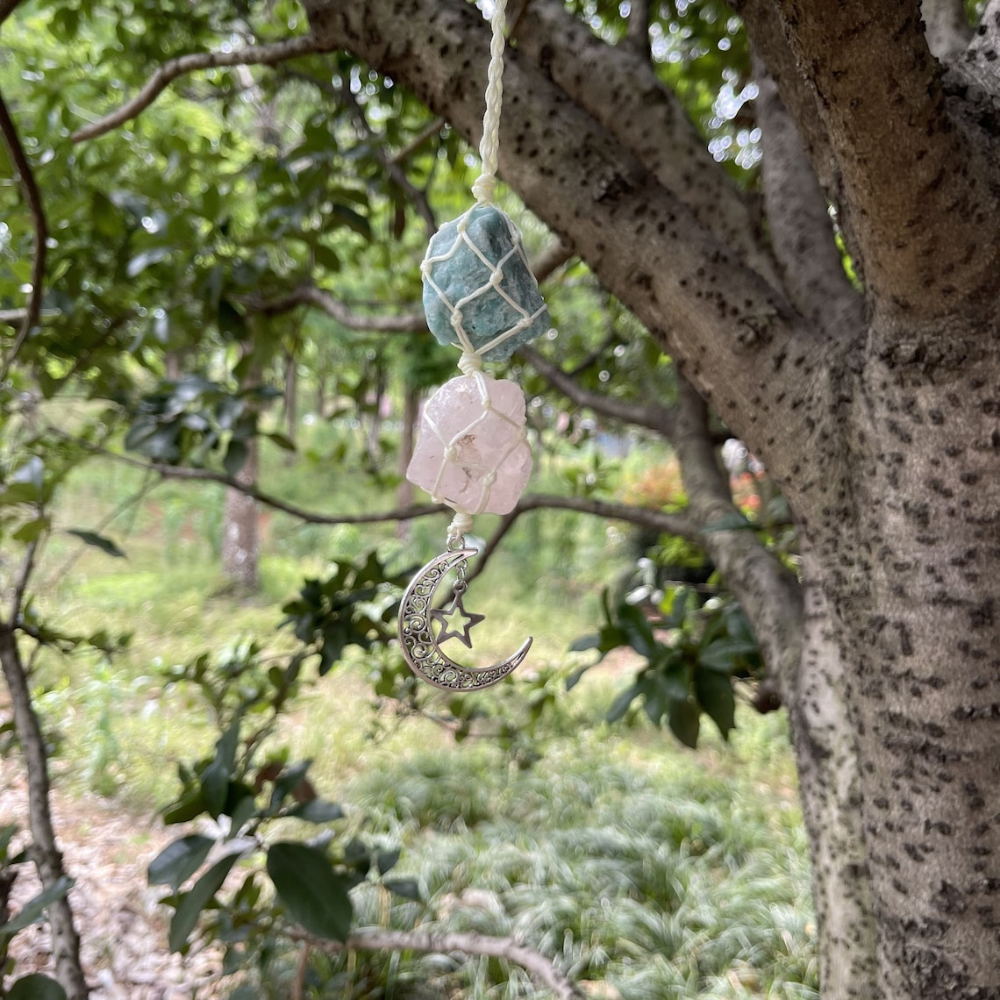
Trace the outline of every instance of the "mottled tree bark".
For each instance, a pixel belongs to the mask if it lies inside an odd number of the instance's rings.
[[[259,514],[257,501],[239,490],[228,488],[225,493],[222,546],[222,569],[226,577],[247,593],[256,592],[259,588]],[[248,452],[243,466],[236,477],[242,484],[255,485],[258,472],[258,447],[255,439],[248,442]]]

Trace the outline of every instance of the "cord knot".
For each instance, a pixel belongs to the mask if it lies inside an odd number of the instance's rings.
[[[482,371],[482,357],[478,353],[472,352],[463,352],[458,362],[458,366],[463,375],[468,376]]]
[[[480,175],[472,185],[472,192],[478,203],[483,204],[493,204],[495,200],[496,181],[494,176]]]

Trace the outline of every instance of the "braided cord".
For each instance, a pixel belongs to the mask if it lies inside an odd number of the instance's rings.
[[[486,109],[483,121],[483,133],[480,145],[480,155],[482,163],[481,173],[473,185],[472,192],[480,204],[493,204],[495,197],[496,181],[495,177],[498,163],[499,133],[503,91],[502,80],[504,61],[506,0],[494,0],[494,9],[491,19],[492,34],[487,88],[485,93]]]

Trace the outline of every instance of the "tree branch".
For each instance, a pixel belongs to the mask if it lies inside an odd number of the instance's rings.
[[[756,106],[757,121],[761,129],[763,150],[762,171],[765,207],[773,249],[782,273],[784,287],[792,302],[807,319],[831,337],[851,337],[860,332],[864,320],[861,296],[851,285],[845,273],[825,200],[798,132],[761,60],[754,58],[754,72],[759,90]]]
[[[505,67],[505,100],[499,168],[528,206],[556,232],[568,238],[607,288],[629,307],[670,355],[690,359],[689,374],[706,393],[716,394],[719,414],[769,462],[768,446],[749,421],[762,386],[767,386],[772,421],[786,435],[804,435],[803,393],[811,388],[798,369],[781,363],[788,355],[811,370],[822,363],[823,345],[813,331],[759,275],[745,267],[695,219],[690,210],[646,173],[630,154],[517,51],[511,51]],[[326,0],[307,0],[306,6],[314,34],[330,47],[347,48],[404,84],[435,111],[447,115],[471,142],[477,142],[481,131],[480,88],[484,85],[489,33],[478,11],[463,0],[368,0],[363,4],[342,4]],[[463,54],[462,59],[440,59],[442,49]]]
[[[363,110],[348,86],[340,86],[340,99],[351,108],[353,118],[358,126],[374,144],[374,154],[392,180],[404,193],[424,222],[429,240],[437,230],[438,224],[425,192],[413,185],[402,168],[389,157],[381,148],[380,139],[371,127]]]
[[[871,4],[860,0],[776,0],[783,28],[800,67],[807,67],[842,175],[866,269],[866,285],[878,307],[903,312],[920,308],[927,318],[954,310],[963,297],[969,301],[994,294],[1000,279],[996,248],[982,244],[983,228],[1000,228],[1000,217],[991,192],[997,174],[990,150],[961,127],[946,108],[938,64],[928,48],[916,1]],[[891,127],[891,141],[886,141],[886,126]]]
[[[920,11],[925,27],[927,43],[933,55],[942,62],[951,62],[964,51],[973,37],[974,29],[966,17],[964,0],[921,0]]]
[[[507,534],[521,515],[530,511],[548,509],[564,509],[620,521],[683,538],[701,544],[704,540],[697,525],[684,513],[669,513],[656,509],[603,501],[588,498],[547,494],[530,494],[523,497],[512,511],[502,517],[500,523],[483,548],[473,568],[467,572],[466,581],[470,582],[481,574]]]
[[[358,313],[326,291],[313,285],[302,285],[288,293],[272,300],[247,299],[246,303],[250,308],[265,315],[281,314],[302,305],[309,305],[322,311],[348,329],[366,332],[415,334],[427,332],[427,323],[422,311],[393,315],[372,316]]]
[[[0,95],[0,130],[11,161],[17,170],[22,193],[30,213],[34,230],[34,248],[31,275],[31,291],[21,325],[11,349],[0,370],[0,382],[4,381],[23,344],[39,320],[46,264],[48,231],[44,208],[34,174],[23,148],[16,128],[2,95]]]
[[[2,24],[14,11],[23,0],[0,0],[0,24]]]
[[[587,390],[566,372],[546,359],[532,347],[523,345],[516,352],[519,357],[526,361],[548,381],[550,385],[579,407],[586,407],[601,415],[649,429],[667,438],[671,435],[674,425],[674,411],[656,403],[640,404],[616,398],[606,394]]]
[[[997,57],[1000,52],[1000,0],[989,0],[986,6],[970,45],[960,59],[961,68],[981,83],[994,97],[1000,90],[1000,61]]]
[[[783,103],[795,124],[805,147],[820,186],[829,202],[837,207],[838,223],[847,244],[857,273],[862,273],[863,263],[847,217],[848,209],[843,200],[840,170],[832,151],[826,125],[820,114],[819,102],[814,88],[802,73],[786,38],[773,0],[732,0],[732,4],[743,19],[754,58],[761,60],[767,73],[776,83]]]
[[[629,21],[630,39],[634,23],[638,37],[645,33],[645,53],[635,45],[613,46],[601,40],[558,0],[532,0],[526,13],[518,47],[544,73],[621,142],[657,180],[691,210],[698,222],[740,255],[755,270],[773,283],[777,276],[766,252],[750,207],[722,166],[709,153],[703,140],[676,98],[659,80],[648,56],[648,3],[634,3]]]
[[[650,0],[630,0],[630,7],[627,25],[626,41],[646,61],[650,60],[651,53],[650,40],[651,6]]]
[[[302,305],[309,305],[319,309],[348,329],[366,332],[412,334],[429,333],[423,308],[395,315],[372,315],[360,313],[325,290],[309,284],[305,284],[271,301],[254,298],[244,300],[248,307],[265,315],[281,314]],[[530,263],[535,279],[540,283],[574,254],[571,246],[564,241],[555,240]]]
[[[310,34],[278,42],[244,48],[230,52],[211,52],[192,54],[173,58],[162,64],[137,94],[113,112],[78,130],[71,137],[75,144],[107,133],[137,116],[154,102],[173,80],[188,73],[200,70],[245,65],[272,65],[298,56],[325,51],[325,47]]]
[[[93,454],[104,456],[119,463],[155,473],[165,478],[216,483],[235,490],[271,508],[288,514],[306,523],[335,525],[342,524],[363,524],[409,520],[437,513],[448,512],[448,508],[441,504],[412,505],[408,507],[386,512],[354,515],[328,515],[303,508],[260,490],[256,486],[242,482],[238,479],[214,470],[150,462],[104,448],[49,427],[50,432],[83,448]]]
[[[39,543],[36,539],[28,544],[22,561],[20,570],[11,600],[10,611],[10,621],[15,627],[20,619],[24,598],[31,575],[33,571]]]
[[[801,661],[803,626],[801,590],[795,577],[766,547],[754,531],[742,530],[701,531],[699,540],[721,573],[728,587],[740,603],[752,624],[769,674],[785,700],[790,682]],[[681,377],[678,383],[679,398],[676,431],[673,441],[688,499],[689,516],[701,528],[737,514],[728,485],[710,438],[707,406],[687,380]]]
[[[391,163],[398,164],[404,161],[421,147],[429,138],[440,133],[442,129],[446,124],[446,120],[441,117],[436,117],[407,144],[390,157]]]
[[[432,953],[460,952],[469,955],[479,955],[508,960],[522,967],[539,983],[549,988],[558,1000],[584,1000],[583,995],[563,972],[557,969],[553,962],[536,950],[509,938],[492,937],[475,933],[437,933],[422,931],[373,930],[360,931],[349,936],[343,944],[292,931],[289,936],[296,940],[307,941],[315,948],[327,951],[390,951],[405,950]]]

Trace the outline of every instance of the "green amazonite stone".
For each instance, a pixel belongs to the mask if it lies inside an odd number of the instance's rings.
[[[492,205],[477,204],[469,212],[445,225],[433,236],[423,263],[423,303],[429,328],[440,344],[461,346],[455,323],[460,322],[474,348],[488,361],[506,360],[517,347],[533,340],[550,329],[551,320],[524,252],[520,234],[507,215]],[[520,327],[508,338],[486,351],[485,346],[515,327]]]

